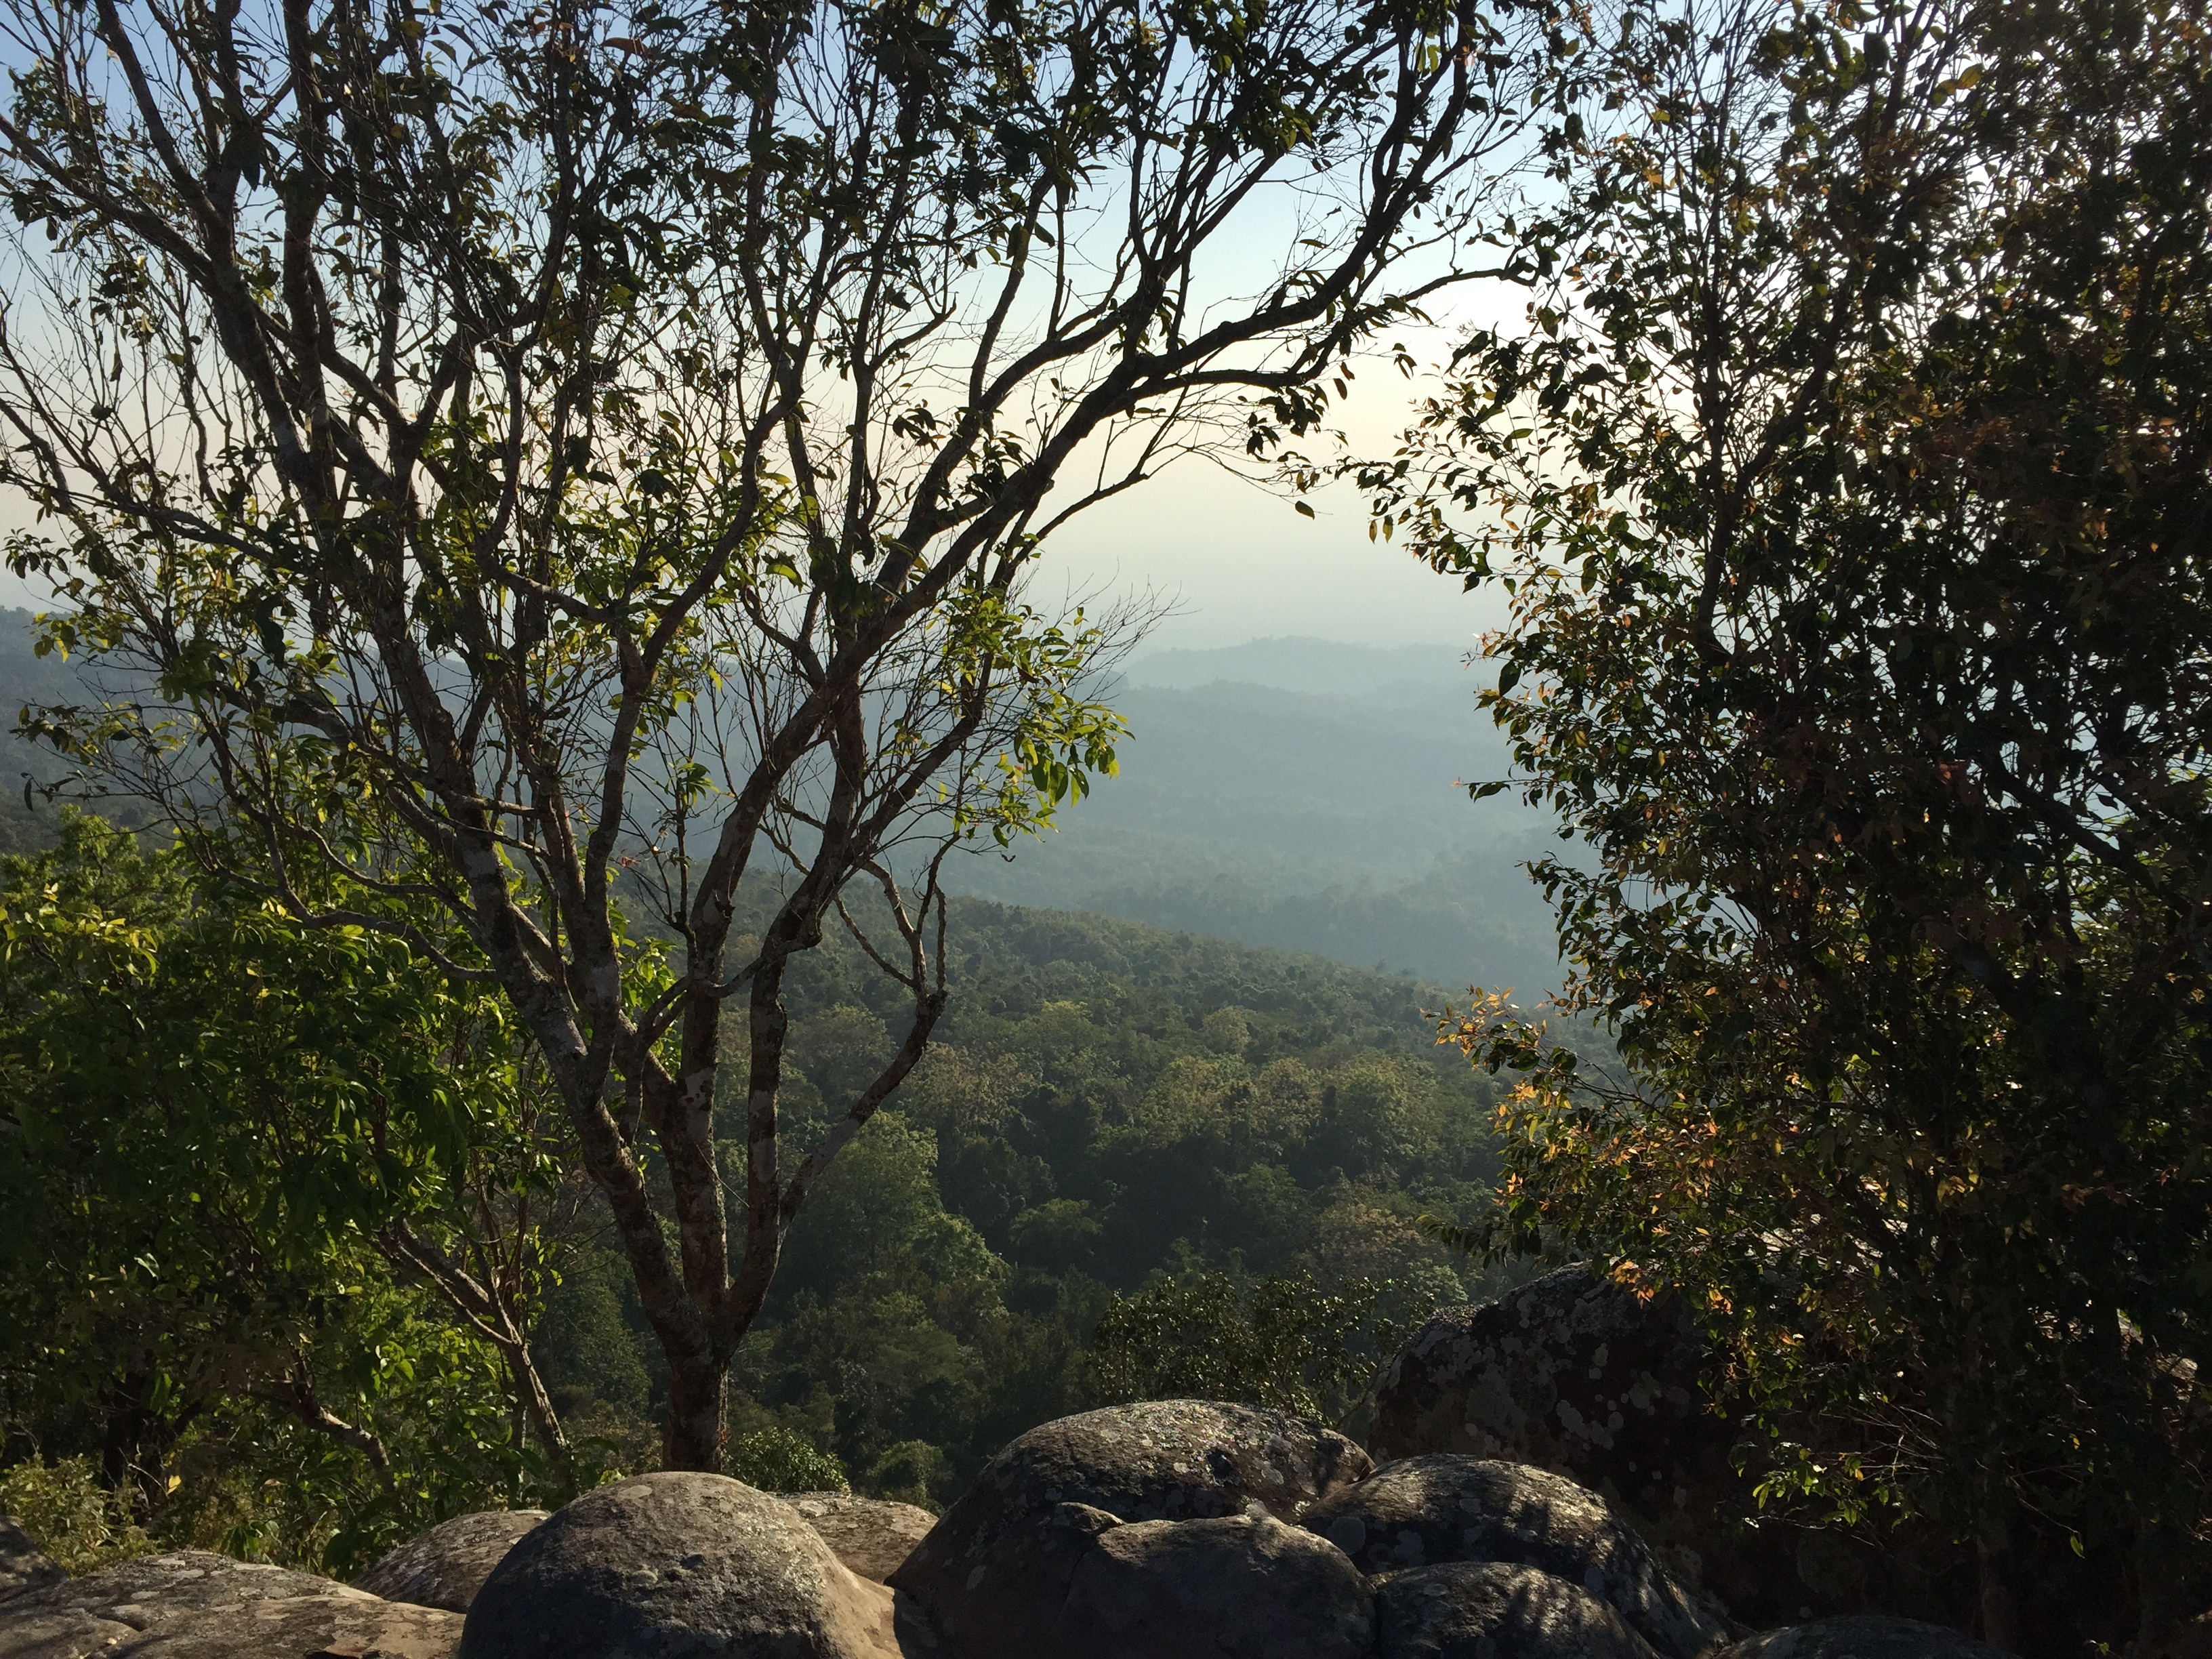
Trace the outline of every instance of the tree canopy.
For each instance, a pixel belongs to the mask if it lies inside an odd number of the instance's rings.
[[[2039,1537],[2120,1550],[2153,1605],[2188,1580],[2207,1513],[2200,1390],[2212,1253],[2212,806],[2204,769],[2211,721],[2212,58],[2200,9],[2128,2],[2081,6],[1682,6],[1630,12],[1588,142],[1560,155],[1553,210],[1529,232],[1547,264],[1522,325],[1475,332],[1402,453],[1364,478],[1436,566],[1511,595],[1491,707],[1515,743],[1518,786],[1555,810],[1587,849],[1540,866],[1577,969],[1565,1006],[1617,1023],[1625,1074],[1593,1066],[1495,1003],[1451,1028],[1480,1059],[1524,1069],[1501,1205],[1468,1243],[1589,1249],[1632,1283],[1680,1288],[1711,1310],[1741,1388],[1775,1431],[1759,1464],[1774,1498],[1808,1493],[1844,1522],[1888,1508],[1933,1516],[1978,1547],[1985,1634],[2017,1644]]]
[[[481,1493],[561,1494],[580,1478],[529,1352],[530,1320],[550,1276],[545,1224],[562,1208],[567,1127],[500,1000],[482,988],[455,988],[391,937],[361,929],[308,932],[198,869],[180,848],[143,855],[125,833],[88,816],[67,818],[59,847],[0,870],[0,1187],[11,1222],[0,1252],[0,1434],[67,1452],[91,1449],[128,1515],[149,1521],[194,1466],[192,1535],[258,1553],[281,1536],[285,1553],[343,1567]]]
[[[1120,723],[1084,689],[1115,627],[1025,602],[1024,580],[1055,528],[1183,455],[1263,458],[1322,419],[1347,361],[1495,263],[1469,233],[1559,106],[1543,68],[1577,45],[1565,13],[1520,3],[800,4],[184,4],[9,0],[0,15],[19,64],[0,122],[14,277],[0,335],[1,475],[46,515],[14,556],[63,596],[51,639],[143,676],[144,700],[47,714],[38,727],[95,771],[125,776],[212,850],[220,823],[251,825],[267,895],[307,924],[384,929],[454,977],[496,984],[546,1060],[673,1376],[665,1455],[685,1468],[718,1464],[726,1368],[768,1293],[785,1233],[823,1170],[918,1060],[943,1009],[941,858],[967,837],[1017,836],[1111,764]],[[842,925],[852,882],[882,893],[867,947],[908,999],[898,1042],[801,1150],[779,1133],[789,964]],[[641,954],[616,905],[623,890],[678,943],[666,971]],[[310,868],[399,902],[331,908]],[[741,887],[780,896],[757,934],[735,934]],[[726,1029],[744,1096],[723,1107]],[[726,1190],[723,1136],[746,1148]]]

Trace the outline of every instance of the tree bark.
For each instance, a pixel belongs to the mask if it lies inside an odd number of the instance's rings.
[[[2014,1592],[2010,1528],[1993,1520],[1984,1524],[1977,1536],[1981,1631],[1983,1641],[2012,1653],[2023,1652],[2023,1633]]]
[[[721,1473],[726,1436],[726,1407],[727,1361],[670,1355],[670,1395],[663,1449],[663,1466],[671,1470]]]

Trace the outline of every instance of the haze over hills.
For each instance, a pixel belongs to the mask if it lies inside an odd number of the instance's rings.
[[[1531,996],[1553,983],[1558,971],[1549,914],[1521,867],[1550,845],[1546,822],[1507,795],[1470,803],[1461,781],[1503,775],[1504,744],[1473,702],[1479,678],[1450,644],[1380,647],[1279,637],[1219,649],[1157,651],[1130,664],[1109,694],[1130,723],[1119,776],[1099,781],[1091,798],[1063,811],[1060,829],[1003,857],[992,849],[948,871],[954,890],[1003,902],[1082,910],[1261,945],[1312,951],[1352,965],[1406,971],[1447,987],[1508,984]],[[23,812],[24,775],[47,781],[65,770],[58,757],[5,733],[21,704],[96,699],[76,664],[31,653],[28,612],[0,610],[0,848],[40,839],[52,808]]]
[[[1551,845],[1547,821],[1508,795],[1471,803],[1461,783],[1504,775],[1504,743],[1474,704],[1479,678],[1449,644],[1381,648],[1292,637],[1218,649],[1161,651],[1132,662],[1111,698],[1130,723],[1119,777],[1100,780],[1090,799],[1062,812],[1060,830],[1003,858],[987,854],[949,874],[959,890],[1009,902],[1087,910],[1263,945],[1310,951],[1358,965],[1385,965],[1450,986],[1509,984],[1531,994],[1554,983],[1559,969],[1549,912],[1521,867]]]

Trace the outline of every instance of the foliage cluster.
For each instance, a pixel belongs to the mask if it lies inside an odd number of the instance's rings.
[[[0,1470],[0,1513],[14,1517],[39,1547],[66,1571],[75,1576],[152,1551],[156,1546],[131,1514],[128,1492],[118,1492],[101,1481],[93,1458],[81,1455],[49,1462],[33,1455]]]
[[[1525,1075],[1506,1107],[1504,1200],[1468,1243],[1593,1252],[1629,1282],[1678,1287],[1702,1304],[1771,1440],[1753,1450],[1766,1494],[1842,1525],[1911,1512],[1970,1543],[1980,1565],[1983,1633],[2008,1648],[2030,1639],[2040,1557],[2086,1547],[2139,1599],[2142,1640],[2198,1610],[2212,1546],[2212,1449],[2203,1386],[2212,1325],[2212,33],[2191,3],[1706,5],[1629,11],[1585,143],[1559,152],[1557,201],[1529,233],[1547,258],[1523,323],[1476,331],[1403,453],[1362,476],[1433,563],[1510,596],[1491,707],[1513,742],[1519,782],[1589,849],[1542,867],[1577,972],[1566,1006],[1617,1024],[1626,1075],[1604,1073],[1501,1006],[1480,1006],[1454,1029],[1478,1058]]]
[[[64,1474],[90,1456],[120,1522],[234,1553],[342,1569],[456,1508],[562,1493],[580,1474],[558,1425],[532,1411],[527,1352],[513,1340],[549,1274],[543,1221],[559,1209],[567,1154],[497,1001],[455,991],[385,936],[362,929],[301,930],[206,874],[178,847],[149,854],[100,818],[67,814],[58,847],[0,865],[0,1194],[11,1220],[0,1245],[0,1427],[22,1472],[56,1454],[51,1477],[10,1476],[70,1550],[109,1549]]]
[[[1304,1269],[1244,1281],[1210,1271],[1159,1284],[1110,1304],[1094,1334],[1093,1349],[1100,1392],[1109,1401],[1188,1398],[1244,1401],[1349,1427],[1369,1403],[1376,1374],[1410,1332],[1407,1314],[1425,1315],[1434,1300],[1401,1285],[1354,1277],[1326,1289]]]

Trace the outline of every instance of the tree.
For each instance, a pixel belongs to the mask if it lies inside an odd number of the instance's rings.
[[[1468,235],[1536,143],[1540,65],[1577,47],[1564,10],[1510,0],[889,6],[286,0],[280,5],[6,0],[16,78],[0,124],[17,272],[0,348],[5,473],[57,529],[14,553],[63,595],[52,640],[150,676],[165,702],[52,714],[41,728],[94,766],[125,769],[191,835],[214,799],[258,828],[270,897],[305,923],[385,929],[458,979],[495,982],[543,1053],[670,1366],[669,1465],[718,1464],[726,1365],[767,1295],[784,1233],[825,1167],[921,1056],[944,1004],[941,860],[964,837],[1020,834],[1111,763],[1118,723],[1081,690],[1112,628],[1028,606],[1023,583],[1054,529],[1182,456],[1266,455],[1322,420],[1352,361],[1481,266]],[[891,1056],[792,1165],[777,1146],[786,974],[830,927],[863,927],[844,900],[852,881],[883,895],[866,945],[912,1011]],[[732,1001],[742,1006],[742,1192],[724,1192],[714,1103]],[[418,915],[321,908],[299,872],[320,865]],[[678,942],[665,981],[641,957],[617,906],[623,891]]]
[[[1675,1285],[1711,1309],[1738,1383],[1776,1431],[1765,1492],[1808,1494],[1845,1521],[1889,1504],[1948,1525],[1978,1552],[1984,1633],[2015,1646],[2035,1619],[2033,1548],[2124,1547],[2148,1633],[2187,1595],[2207,1517],[2201,1390],[2212,1244],[2212,810],[2204,767],[2212,706],[2207,457],[2212,434],[2212,71],[2201,9],[2163,2],[1990,7],[1680,5],[1633,15],[1615,58],[1611,118],[1562,161],[1556,210],[1531,232],[1549,264],[1522,326],[1475,333],[1404,458],[1364,469],[1376,498],[1437,567],[1511,593],[1492,709],[1512,738],[1522,783],[1587,848],[1538,866],[1575,965],[1566,1008],[1616,1023],[1626,1076],[1608,1078],[1496,1004],[1452,1026],[1479,1059],[1524,1070],[1500,1206],[1469,1243],[1588,1249],[1630,1282]]]
[[[179,1443],[224,1420],[264,1434],[270,1413],[327,1443],[327,1455],[289,1456],[294,1500],[337,1513],[336,1559],[495,1493],[572,1489],[571,1452],[532,1361],[530,1322],[548,1267],[543,1228],[566,1159],[502,1003],[485,988],[453,987],[391,937],[364,929],[303,932],[195,868],[179,848],[142,856],[129,835],[88,816],[68,817],[58,848],[0,872],[0,1182],[14,1224],[0,1256],[0,1401],[10,1440],[25,1432],[48,1451],[94,1455],[108,1485],[142,1522],[173,1507]]]
[[[1101,1394],[1110,1402],[1184,1396],[1251,1403],[1345,1426],[1368,1405],[1378,1372],[1431,1304],[1415,1290],[1395,1281],[1352,1278],[1326,1290],[1304,1267],[1289,1273],[1249,1279],[1217,1272],[1198,1272],[1177,1279],[1164,1278],[1134,1295],[1113,1298],[1095,1330],[1092,1350]]]

